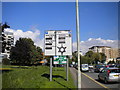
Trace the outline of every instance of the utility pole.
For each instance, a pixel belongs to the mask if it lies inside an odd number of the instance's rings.
[[[76,27],[77,41],[77,50],[78,64],[78,90],[82,89],[81,88],[81,78],[80,65],[80,36],[79,23],[79,11],[78,7],[79,9],[78,4],[78,0],[76,0]]]

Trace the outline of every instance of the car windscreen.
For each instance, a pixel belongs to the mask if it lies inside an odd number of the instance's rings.
[[[99,66],[98,68],[102,68],[106,66],[101,66],[103,65]]]
[[[120,73],[120,69],[110,69],[110,71],[109,69],[110,73]]]
[[[99,68],[100,67],[104,67],[104,65],[98,65],[94,66]]]
[[[115,67],[115,65],[111,65],[108,67]]]
[[[88,67],[88,65],[82,65],[82,67]]]

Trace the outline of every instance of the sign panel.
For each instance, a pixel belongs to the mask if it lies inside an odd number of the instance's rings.
[[[72,55],[72,40],[71,31],[69,30],[58,30],[54,31],[55,30],[51,31],[46,31],[45,34],[45,55],[48,56],[61,56]]]
[[[66,56],[54,56],[54,64],[66,64],[67,63],[67,59]]]

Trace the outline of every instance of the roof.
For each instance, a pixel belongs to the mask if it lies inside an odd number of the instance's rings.
[[[111,67],[109,67],[105,69],[120,69],[120,68],[114,67],[109,68]]]
[[[94,47],[101,48],[105,47],[110,48],[112,47],[106,46],[93,46],[90,48],[88,49],[93,49]]]

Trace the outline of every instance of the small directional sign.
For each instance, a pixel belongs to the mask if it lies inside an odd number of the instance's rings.
[[[61,56],[72,55],[72,40],[71,31],[69,30],[49,30],[51,31],[46,31],[45,34],[45,55],[48,56],[57,56],[57,55]]]
[[[67,62],[66,56],[54,56],[54,64],[66,64]]]

